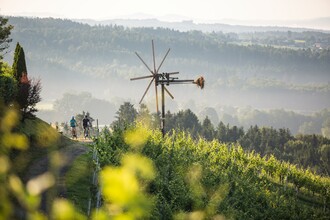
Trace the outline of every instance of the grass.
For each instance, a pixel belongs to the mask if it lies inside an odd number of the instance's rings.
[[[55,147],[59,149],[65,146],[69,145],[73,143],[70,139],[64,136],[59,134],[56,130],[47,123],[42,120],[38,118],[34,118],[36,119],[27,119],[18,126],[18,131],[21,133],[25,134],[29,139],[31,148],[36,147]],[[45,138],[45,136],[48,136],[52,138]]]
[[[20,123],[14,131],[20,133],[25,134],[28,139],[29,144],[29,148],[23,151],[17,150],[13,150],[10,155],[10,157],[13,162],[13,168],[21,178],[24,182],[31,178],[27,174],[27,172],[31,166],[42,158],[46,157],[52,152],[73,144],[74,142],[68,138],[60,134],[53,128],[47,123],[38,118],[33,119],[27,119]],[[35,173],[41,173],[36,171]]]
[[[0,142],[5,143],[0,156],[1,161],[0,166],[4,164],[5,168],[1,170],[2,179],[0,190],[6,193],[0,193],[1,202],[6,204],[0,207],[1,211],[4,206],[8,213],[4,215],[0,214],[0,219],[4,216],[14,216],[10,219],[32,218],[26,214],[28,210],[32,213],[38,210],[45,214],[45,216],[51,216],[52,208],[56,206],[54,202],[57,198],[62,197],[72,201],[80,212],[87,213],[88,208],[93,170],[91,155],[88,152],[88,144],[86,140],[82,141],[74,141],[66,137],[61,134],[47,123],[38,118],[21,120],[20,122],[12,111],[4,123],[9,127],[0,131],[0,138],[5,137]],[[16,145],[17,142],[21,143]]]
[[[89,200],[92,195],[91,191],[92,181],[93,170],[92,161],[92,157],[90,153],[86,153],[76,158],[69,170],[66,174],[65,179],[67,190],[67,198],[73,202],[73,203],[80,212],[87,214],[88,212],[88,206]]]
[[[23,122],[20,123],[15,132],[18,132],[26,135],[29,141],[29,149],[22,151],[15,151],[11,153],[11,158],[15,167],[14,168],[23,181],[26,182],[31,178],[30,173],[33,177],[36,174],[41,174],[47,170],[48,165],[42,166],[33,166],[35,167],[31,174],[30,167],[40,162],[43,158],[48,158],[51,153],[62,149],[65,150],[73,150],[78,146],[86,146],[86,143],[75,141],[65,136],[60,134],[52,127],[47,123],[38,118],[33,119],[27,119]],[[65,183],[66,191],[66,197],[73,202],[82,213],[87,213],[88,203],[90,195],[90,189],[93,171],[92,166],[92,159],[90,154],[84,153],[76,158],[69,168],[67,172],[63,178]]]

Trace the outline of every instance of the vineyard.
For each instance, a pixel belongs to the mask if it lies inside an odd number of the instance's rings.
[[[330,214],[330,177],[321,177],[308,170],[302,170],[291,164],[277,160],[272,156],[263,157],[253,152],[247,153],[237,144],[226,144],[215,141],[206,141],[201,138],[197,140],[192,138],[189,133],[176,132],[163,138],[160,132],[147,129],[142,126],[138,126],[127,130],[117,129],[111,132],[105,128],[92,146],[97,150],[101,169],[100,178],[103,197],[103,204],[98,215],[147,217],[153,219],[201,219],[205,218],[228,219],[327,219]],[[136,196],[131,190],[133,186],[138,187]]]
[[[64,146],[71,143],[45,123],[39,120],[31,127],[32,121],[28,120],[25,125],[24,133],[16,132],[12,129],[18,119],[17,115],[13,110],[5,111],[2,121],[6,126],[0,126],[0,137],[1,145],[0,160],[4,166],[0,171],[0,190],[1,194],[0,219],[143,219],[328,219],[330,212],[330,177],[317,175],[311,171],[298,168],[294,165],[277,160],[274,156],[261,157],[258,153],[251,152],[247,153],[237,144],[193,138],[189,132],[179,132],[175,130],[163,137],[160,131],[147,128],[138,123],[125,128],[114,126],[112,130],[105,128],[90,145],[90,154],[84,153],[88,148],[82,146],[73,148],[80,142],[72,144],[68,147]],[[33,165],[42,165],[42,173],[27,179],[23,175],[27,169],[16,162],[24,156],[28,159],[24,162]],[[70,156],[74,157],[73,153],[80,156],[69,167],[60,157]],[[32,154],[40,159],[49,159],[51,164],[37,162],[40,160],[32,160]],[[32,127],[40,127],[33,133],[28,133],[33,131]],[[27,136],[32,142],[29,148]],[[44,196],[49,199],[43,201]]]

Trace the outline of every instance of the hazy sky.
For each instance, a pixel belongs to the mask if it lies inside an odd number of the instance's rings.
[[[330,17],[330,0],[203,0],[199,1],[193,0],[163,0],[159,1],[155,0],[95,0],[91,1],[77,0],[0,0],[0,14],[5,15],[23,15],[43,17],[48,16],[66,18],[91,18],[96,19],[119,18],[124,18],[134,14],[149,14],[155,17],[163,17],[167,15],[179,15],[187,19],[193,19],[196,21],[212,21],[224,19],[253,20],[293,20],[308,19],[322,17]],[[171,19],[171,16],[166,17]]]

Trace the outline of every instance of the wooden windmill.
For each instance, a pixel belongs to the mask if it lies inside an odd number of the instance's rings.
[[[153,65],[153,69],[150,68],[136,51],[135,53],[149,71],[152,74],[144,76],[132,78],[129,80],[137,80],[151,78],[151,79],[139,103],[140,105],[143,100],[145,96],[150,88],[154,81],[156,96],[156,110],[159,114],[158,101],[158,85],[162,86],[161,87],[161,105],[162,110],[161,115],[161,130],[164,137],[165,131],[165,91],[173,100],[174,97],[169,91],[166,87],[172,84],[195,84],[202,89],[204,88],[204,84],[205,80],[202,76],[195,80],[179,80],[178,77],[172,77],[172,75],[179,74],[179,72],[168,72],[158,73],[162,65],[170,51],[169,48],[157,69],[156,67],[155,56],[154,43],[152,39],[152,47]]]

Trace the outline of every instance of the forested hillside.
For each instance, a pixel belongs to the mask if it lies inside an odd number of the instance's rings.
[[[26,41],[28,49],[33,48],[37,51],[45,53],[49,56],[56,55],[60,50],[63,62],[66,59],[74,61],[80,60],[89,64],[93,65],[107,61],[117,60],[122,64],[137,66],[136,58],[129,55],[138,50],[143,55],[149,55],[150,44],[150,40],[155,38],[157,48],[159,53],[170,47],[176,52],[172,54],[171,60],[177,61],[174,64],[180,61],[191,60],[196,62],[186,64],[191,65],[190,70],[195,65],[204,67],[200,64],[207,62],[221,69],[228,68],[235,68],[237,72],[244,74],[260,72],[264,75],[275,73],[278,75],[297,75],[297,77],[313,72],[319,75],[328,73],[329,67],[329,59],[330,55],[328,50],[315,51],[309,50],[295,50],[270,47],[264,47],[256,45],[242,46],[233,44],[236,40],[229,35],[222,34],[221,32],[207,34],[197,31],[182,32],[159,28],[155,29],[151,28],[137,28],[129,29],[122,26],[90,26],[77,23],[67,20],[48,19],[10,18],[10,22],[15,26],[13,33],[13,38],[19,42]],[[215,71],[208,73],[215,78],[219,78]],[[313,33],[306,36],[309,38],[313,37]],[[268,33],[272,35],[276,38],[276,34]],[[246,72],[246,67],[249,67],[248,72]],[[204,68],[199,71],[205,72]]]
[[[247,127],[257,124],[278,128],[287,127],[294,133],[320,133],[328,116],[329,101],[330,93],[330,54],[329,49],[315,47],[316,42],[328,42],[330,34],[318,32],[286,32],[233,33],[189,31],[184,32],[163,28],[126,28],[122,26],[92,26],[67,20],[47,18],[28,18],[10,17],[9,22],[15,27],[12,31],[13,42],[19,42],[27,51],[26,57],[30,75],[40,77],[43,85],[42,98],[44,102],[61,104],[68,92],[75,95],[71,97],[76,100],[83,92],[88,92],[85,98],[86,108],[91,107],[87,98],[92,96],[105,101],[98,102],[112,108],[107,108],[109,113],[97,112],[99,118],[108,118],[102,123],[107,124],[113,119],[114,106],[119,107],[123,100],[131,100],[134,104],[140,99],[147,85],[147,81],[129,81],[130,77],[145,75],[148,71],[133,52],[137,51],[150,66],[152,62],[151,39],[155,39],[156,63],[159,64],[167,49],[171,47],[171,51],[160,70],[165,72],[180,71],[179,79],[194,79],[202,74],[206,80],[206,87],[202,92],[193,86],[170,86],[169,89],[176,99],[166,98],[166,107],[173,112],[188,108],[201,115],[201,120],[207,115],[215,125],[220,121],[234,125]],[[155,110],[153,90],[144,100],[151,112]],[[51,118],[46,115],[68,116],[62,111],[54,114],[44,113],[45,120],[60,121],[67,118]],[[65,112],[70,115],[78,112],[69,112],[77,109],[65,103]],[[11,64],[12,53],[7,53],[5,58]],[[305,41],[305,46],[296,46]],[[77,103],[67,99],[67,103]],[[82,109],[88,111],[93,109]]]
[[[101,180],[104,187],[120,187],[122,194],[117,196],[113,194],[113,190],[102,190],[104,200],[100,215],[136,215],[152,219],[191,219],[209,219],[213,218],[234,219],[326,219],[329,213],[329,178],[317,176],[309,171],[298,169],[294,165],[276,160],[273,156],[263,157],[253,152],[249,153],[244,152],[240,146],[233,144],[222,144],[216,141],[208,142],[202,139],[193,140],[188,133],[174,133],[163,138],[160,132],[152,131],[140,126],[132,127],[125,130],[116,129],[111,133],[107,130],[103,131],[94,146],[98,153],[101,170]],[[124,181],[141,187],[141,191],[131,191],[130,187],[125,187]],[[119,212],[114,212],[110,207],[114,206],[118,207]],[[141,212],[136,212],[137,208]]]

